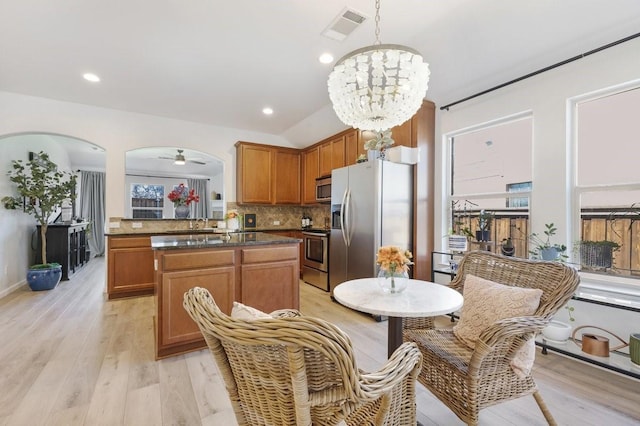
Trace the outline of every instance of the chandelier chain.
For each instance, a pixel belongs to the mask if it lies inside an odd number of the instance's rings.
[[[376,45],[380,45],[381,44],[380,35],[380,0],[376,0],[375,3],[375,10],[376,8],[375,17],[375,37],[376,39],[374,44]]]
[[[354,50],[339,60],[329,76],[328,83],[329,96],[338,117],[342,122],[355,128],[380,132],[401,124],[410,119],[421,106],[428,87],[429,75],[429,68],[419,53],[410,47],[392,44],[382,44],[380,38],[380,0],[375,0],[375,44]]]

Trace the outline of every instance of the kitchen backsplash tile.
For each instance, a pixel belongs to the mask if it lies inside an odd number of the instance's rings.
[[[305,213],[313,219],[313,227],[318,228],[325,228],[325,223],[329,224],[330,212],[330,205],[310,206],[277,206],[239,205],[233,202],[227,203],[227,211],[234,208],[242,215],[254,213],[256,216],[256,228],[275,228],[292,229],[301,228],[301,221],[302,217]],[[279,226],[273,224],[279,221]]]

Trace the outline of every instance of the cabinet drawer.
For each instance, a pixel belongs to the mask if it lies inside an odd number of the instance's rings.
[[[123,237],[109,237],[109,248],[111,249],[126,248],[151,247],[150,236],[144,237]]]
[[[296,246],[272,247],[266,248],[244,249],[242,251],[242,263],[245,264],[257,263],[272,262],[297,259],[299,249],[297,245]]]
[[[218,267],[228,265],[234,265],[235,261],[235,252],[232,250],[223,250],[219,251],[211,251],[180,253],[173,253],[165,254],[162,258],[163,264],[162,271],[171,271],[187,269],[198,269],[210,267]]]

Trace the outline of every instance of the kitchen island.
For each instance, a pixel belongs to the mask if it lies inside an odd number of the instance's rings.
[[[203,223],[179,219],[152,219],[136,220],[113,217],[110,221],[110,230],[106,233],[107,243],[107,296],[110,301],[121,298],[151,295],[155,294],[154,251],[151,246],[151,236],[197,236],[207,236],[212,239],[219,237],[214,233],[218,230],[212,228],[206,229],[198,228],[197,224]],[[273,227],[250,230],[285,236],[302,240],[302,230],[298,228]],[[301,262],[303,258],[302,244],[299,244]]]
[[[164,235],[151,237],[151,244],[154,254],[156,312],[155,324],[156,342],[156,358],[162,358],[206,347],[205,341],[196,325],[182,307],[183,294],[189,289],[196,286],[208,289],[223,312],[230,314],[234,300],[267,312],[285,308],[299,309],[299,245],[301,240],[278,235],[257,232],[231,233],[228,239],[219,234]]]

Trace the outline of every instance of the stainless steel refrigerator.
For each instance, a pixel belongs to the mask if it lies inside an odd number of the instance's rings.
[[[329,278],[331,295],[336,286],[345,281],[360,278],[375,277],[377,273],[375,260],[379,246],[393,245],[410,250],[412,246],[413,204],[413,166],[379,160],[375,160],[333,170],[331,182],[331,220],[332,224],[329,255]]]

